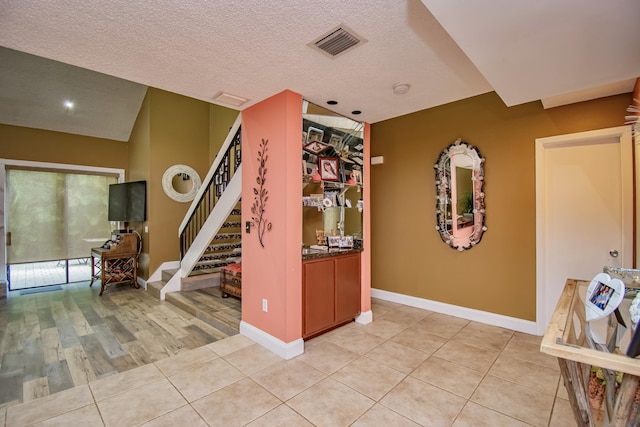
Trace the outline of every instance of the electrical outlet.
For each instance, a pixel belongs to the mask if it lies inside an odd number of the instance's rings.
[[[268,303],[267,299],[263,299],[262,302],[262,309],[264,312],[268,312]]]

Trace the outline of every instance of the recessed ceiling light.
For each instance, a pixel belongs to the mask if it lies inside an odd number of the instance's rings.
[[[64,106],[66,110],[72,110],[74,108],[74,104],[73,101],[67,100],[64,101]]]
[[[355,110],[351,112],[351,114],[356,115],[358,115],[362,113],[360,110]]]
[[[331,100],[327,101],[327,104],[330,105],[337,105],[338,103],[338,102],[334,100]]]

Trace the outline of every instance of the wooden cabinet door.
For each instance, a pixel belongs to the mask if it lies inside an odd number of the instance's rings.
[[[338,323],[352,319],[360,313],[361,301],[360,268],[360,254],[354,254],[352,255],[342,256],[335,258],[336,280],[335,290],[336,298],[335,302],[336,306],[336,317],[335,322]]]
[[[335,290],[334,286],[335,280],[334,276],[335,272],[333,259],[329,258],[324,260],[314,261],[307,261],[303,263],[303,337],[307,337],[324,329],[331,327],[334,323],[334,296]]]

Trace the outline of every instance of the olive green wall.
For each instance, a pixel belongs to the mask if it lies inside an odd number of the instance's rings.
[[[209,160],[209,164],[212,164],[220,148],[224,142],[239,113],[238,111],[212,104],[210,104],[210,137]]]
[[[128,144],[124,142],[85,136],[75,135],[66,133],[0,124],[0,158],[18,160],[57,163],[99,167],[104,167],[126,169],[128,162]]]
[[[166,196],[162,188],[162,176],[168,167],[177,164],[183,164],[193,167],[203,180],[239,111],[229,109],[157,89],[149,88],[142,105],[128,143],[110,140],[14,126],[0,125],[0,158],[125,169],[125,181],[147,180],[147,223],[130,223],[129,227],[139,232],[144,240],[139,262],[139,276],[145,279],[165,261],[179,260],[179,240],[177,236],[178,228],[190,204],[176,202]],[[149,233],[144,232],[144,225],[148,225]]]
[[[211,129],[216,129],[226,123],[227,111],[221,107],[212,108],[212,104],[150,87],[139,116],[134,127],[131,141],[132,147],[131,165],[135,164],[142,175],[134,179],[146,179],[148,192],[147,217],[148,233],[140,233],[145,236],[140,275],[145,279],[164,262],[179,260],[180,254],[178,228],[191,204],[173,201],[164,192],[162,186],[162,178],[166,169],[172,165],[181,164],[189,166],[196,170],[203,180],[210,166],[209,158],[215,157],[210,154],[210,147],[214,146]],[[212,120],[220,122],[211,125]],[[223,116],[218,121],[218,115]]]
[[[384,164],[371,167],[372,269],[372,287],[388,291],[527,320],[535,321],[536,305],[535,249],[535,174],[534,151],[536,138],[624,125],[625,108],[631,103],[631,94],[616,96],[545,110],[538,101],[508,108],[494,92],[377,123],[371,126],[371,156],[384,156]],[[458,138],[476,146],[485,159],[486,224],[488,229],[480,243],[470,250],[460,253],[442,242],[436,230],[434,165],[440,153]]]
[[[150,106],[149,95],[150,91],[148,90],[143,101],[131,134],[129,142],[129,156],[128,158],[129,170],[125,178],[126,181],[138,181],[142,180],[147,181],[147,186],[149,186],[150,169],[150,152],[151,148],[150,131]],[[143,223],[132,223],[128,225],[137,231],[142,238],[142,249],[138,259],[138,275],[142,278],[149,278],[149,251],[151,236],[144,231],[144,227],[148,226],[150,217],[149,206],[149,191],[147,194],[147,220]]]

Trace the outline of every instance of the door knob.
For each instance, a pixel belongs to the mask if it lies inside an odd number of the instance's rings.
[[[618,251],[614,249],[609,251],[610,256],[614,258],[618,257]]]

